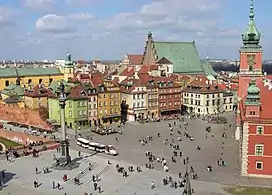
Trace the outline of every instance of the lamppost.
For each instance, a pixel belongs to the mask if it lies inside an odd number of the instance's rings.
[[[186,181],[184,190],[182,194],[183,195],[192,195],[192,192],[190,180],[188,169],[188,163],[190,162],[186,161],[186,170],[185,177]]]

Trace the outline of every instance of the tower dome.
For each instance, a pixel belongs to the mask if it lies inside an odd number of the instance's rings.
[[[72,60],[72,56],[70,52],[69,51],[66,55],[66,59],[65,66],[67,67],[70,66],[68,67],[73,67],[74,65],[73,61]]]
[[[255,0],[250,0],[250,7],[249,18],[249,22],[247,27],[244,33],[242,33],[242,38],[244,46],[245,45],[258,45],[260,41],[261,35],[261,34],[258,30],[255,24],[254,19],[255,14],[254,13],[254,5],[253,1]]]

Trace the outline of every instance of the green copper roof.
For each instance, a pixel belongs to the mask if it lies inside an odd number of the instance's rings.
[[[216,74],[212,69],[212,68],[209,64],[205,64],[205,65],[201,63],[195,44],[195,42],[154,42],[154,46],[156,51],[157,56],[157,60],[161,59],[163,57],[167,58],[167,59],[173,63],[174,74],[175,73],[200,74],[204,74],[203,73],[212,75]]]
[[[205,60],[201,61],[201,62],[204,73],[208,76],[210,75],[211,76],[217,76],[217,74],[213,69],[211,65],[208,60]]]
[[[254,80],[252,80],[252,81],[249,85],[247,91],[249,95],[257,95],[261,92],[260,91],[259,87],[257,87]]]
[[[253,0],[250,0],[250,6],[249,21],[248,25],[245,31],[242,35],[243,44],[246,45],[258,45],[260,41],[261,35],[261,34],[258,30],[255,24],[254,19],[254,9]]]
[[[70,52],[68,52],[66,56],[66,58],[67,58],[65,63],[65,67],[74,67],[74,64],[72,60],[72,56]]]
[[[36,76],[51,75],[62,75],[62,74],[59,69],[55,68],[16,68],[1,68],[0,71],[0,78],[8,78],[32,76]]]
[[[58,68],[18,68],[17,71],[19,77],[30,76],[34,76],[51,75],[62,75],[62,74]]]
[[[4,89],[3,89],[1,93],[9,96],[23,96],[24,94],[24,89],[19,85],[13,84],[11,84],[8,86]]]
[[[253,73],[251,83],[249,85],[247,91],[247,96],[246,103],[249,104],[259,104],[260,102],[260,88],[256,86],[256,81],[254,77],[254,71]]]

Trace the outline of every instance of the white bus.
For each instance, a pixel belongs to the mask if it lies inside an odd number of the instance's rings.
[[[86,139],[82,138],[78,138],[77,141],[77,145],[81,146],[85,148],[89,148],[89,143],[91,142]]]
[[[106,154],[115,156],[118,155],[118,154],[113,145],[106,145],[94,142],[90,142],[89,145],[89,149],[97,152],[104,152]]]
[[[90,142],[89,145],[89,149],[97,152],[105,152],[105,150],[106,146],[104,144],[100,144],[95,142]]]

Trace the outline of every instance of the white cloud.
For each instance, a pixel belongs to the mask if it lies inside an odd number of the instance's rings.
[[[74,30],[76,29],[71,26],[66,18],[61,16],[50,14],[48,14],[38,19],[36,23],[36,29],[41,32],[54,33],[68,33],[76,31]]]
[[[28,8],[38,10],[42,10],[51,9],[57,2],[57,0],[24,0],[23,5]]]
[[[81,21],[93,19],[94,17],[92,14],[88,13],[80,12],[82,13],[75,13],[68,16],[68,18],[75,20],[81,20]]]
[[[58,7],[56,3],[62,0],[32,0],[33,4],[26,6],[42,10],[49,7],[54,8],[54,13],[51,9],[50,12],[55,14],[46,15],[37,19],[36,24],[36,31],[27,33],[23,37],[23,34],[31,28],[20,30],[22,39],[22,47],[29,47],[33,44],[33,52],[23,48],[19,55],[33,55],[36,59],[43,55],[51,59],[58,55],[60,58],[69,46],[74,57],[87,58],[97,57],[104,59],[116,59],[127,53],[142,53],[149,28],[153,31],[155,40],[160,41],[190,41],[195,40],[201,54],[206,55],[207,50],[211,56],[215,55],[224,57],[227,54],[221,51],[231,50],[231,55],[239,53],[235,50],[240,46],[240,34],[246,26],[242,26],[241,29],[227,28],[223,22],[219,20],[222,13],[223,0],[154,0],[150,3],[143,4],[144,0],[137,0],[137,4],[131,0],[115,0],[116,4],[124,7],[119,9],[128,10],[124,6],[134,6],[134,12],[129,11],[109,16],[104,15],[103,19],[99,19],[99,15],[93,15],[84,7],[91,4],[94,9],[97,4],[101,4],[108,1],[100,0],[101,1],[88,0],[66,0],[66,6]],[[12,21],[12,14],[4,14],[0,7],[0,26],[2,21]],[[74,6],[83,6],[83,10],[79,7]],[[98,6],[103,10],[104,6]],[[90,45],[96,45],[91,48]],[[5,53],[13,53],[8,51]],[[32,14],[29,11],[28,15]],[[211,53],[210,50],[215,53]]]

